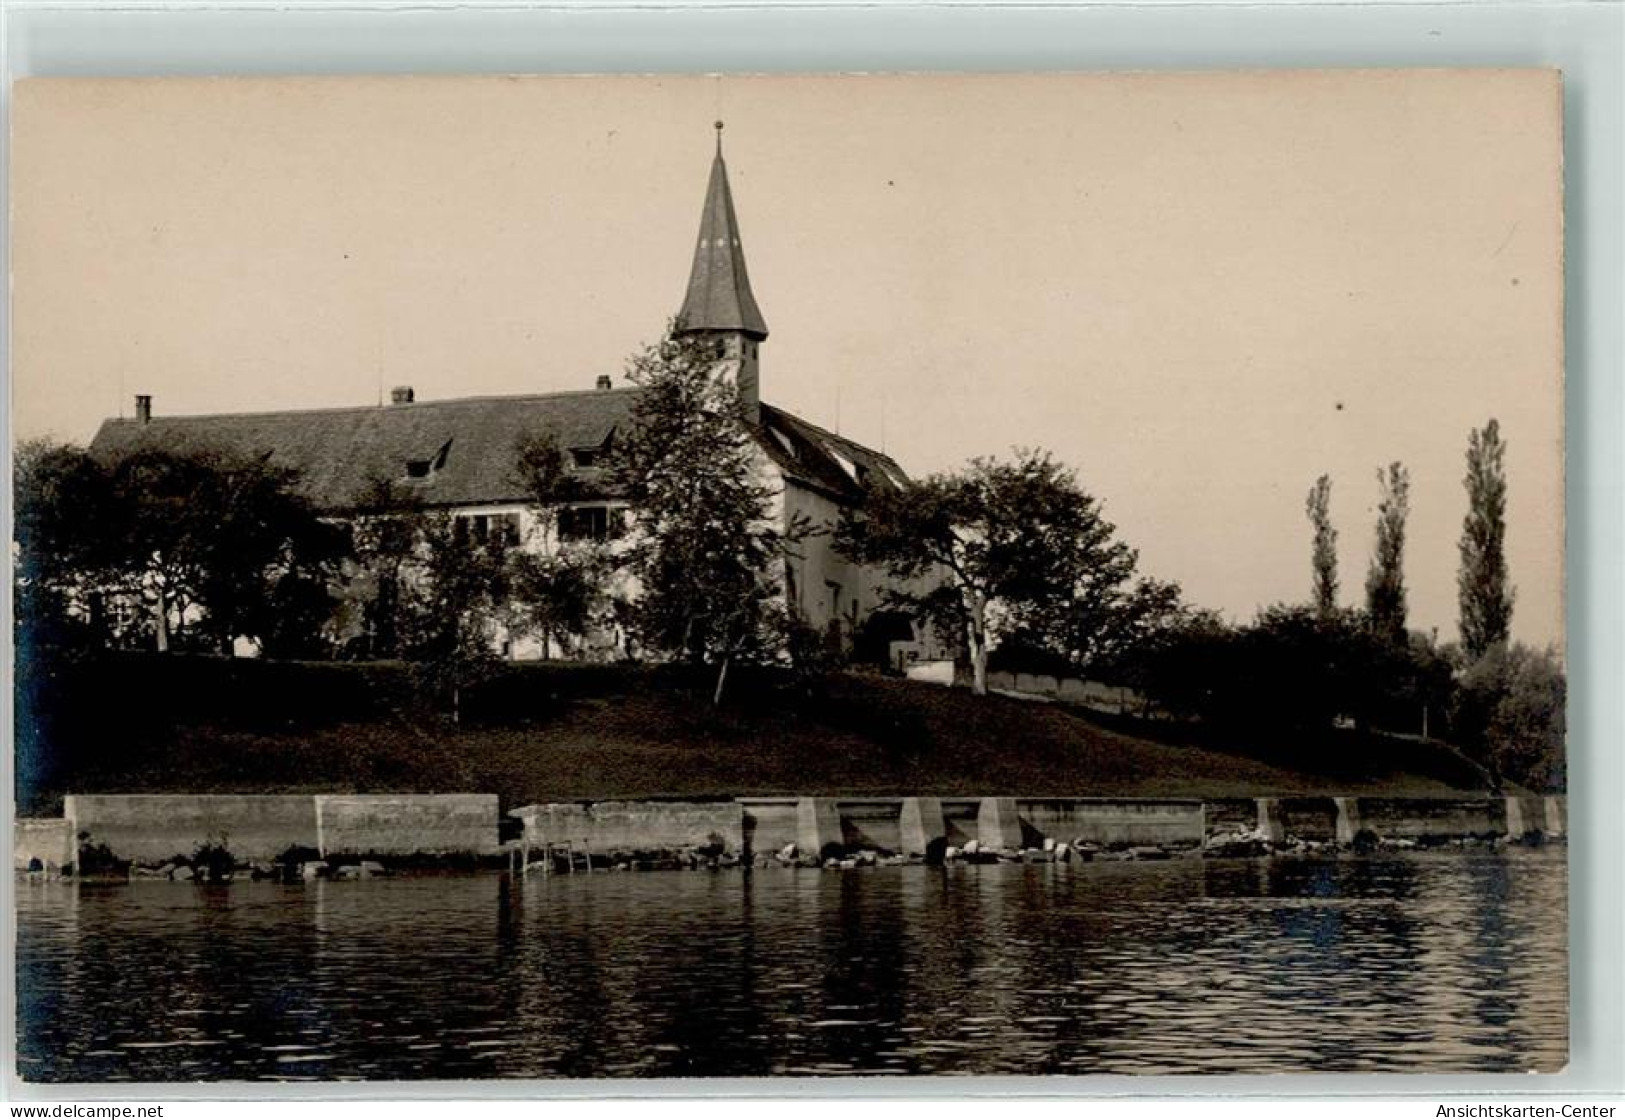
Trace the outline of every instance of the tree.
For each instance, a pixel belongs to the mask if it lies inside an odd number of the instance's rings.
[[[386,479],[374,479],[364,490],[351,514],[350,529],[354,568],[347,600],[359,605],[360,655],[370,659],[403,657],[406,638],[414,630],[411,582],[419,562],[419,552],[427,515],[418,499]]]
[[[126,587],[146,600],[152,613],[155,644],[161,651],[193,625],[206,645],[229,652],[234,636],[257,637],[273,625],[277,587],[291,570],[310,573],[323,584],[337,565],[342,545],[336,532],[323,524],[298,492],[296,474],[256,457],[221,448],[196,447],[182,450],[149,447],[117,461],[109,472],[115,505],[113,531]]]
[[[1497,784],[1508,778],[1537,791],[1564,789],[1566,781],[1566,678],[1554,650],[1535,651],[1519,643],[1500,643],[1464,669],[1461,674],[1452,715],[1452,730],[1458,741],[1487,767]]]
[[[401,588],[407,602],[402,648],[408,658],[419,663],[429,689],[449,697],[453,722],[461,722],[463,693],[491,670],[498,658],[493,647],[495,622],[508,597],[508,543],[500,534],[490,534],[482,542],[471,538],[464,520],[443,511],[431,511],[416,518],[417,543]]]
[[[89,644],[104,644],[112,635],[103,607],[103,593],[113,581],[119,551],[108,527],[115,523],[113,494],[106,471],[81,447],[36,440],[19,444],[14,461],[14,538],[16,546],[16,569],[13,589],[16,633],[19,649],[63,643],[73,633]]]
[[[515,479],[527,496],[534,521],[530,549],[510,552],[512,602],[509,610],[511,628],[539,635],[547,657],[556,639],[583,636],[608,607],[606,588],[612,565],[609,541],[615,534],[611,530],[605,540],[585,539],[565,542],[561,531],[564,512],[576,503],[605,497],[604,488],[573,470],[554,433],[547,431],[525,435],[515,449]]]
[[[1044,452],[1023,451],[1010,463],[978,458],[958,473],[932,475],[903,491],[874,491],[861,510],[844,512],[836,532],[836,548],[855,562],[882,566],[894,583],[887,601],[933,620],[940,630],[963,639],[971,660],[973,692],[986,694],[989,644],[999,631],[1029,634],[1084,659],[1100,651],[1100,641],[1128,596],[1136,558],[1132,550],[1114,539],[1114,527],[1102,518],[1097,502],[1079,487],[1073,474]],[[1148,587],[1147,600],[1159,597]]]
[[[776,492],[759,474],[759,454],[743,424],[743,410],[735,385],[716,373],[721,348],[700,336],[669,337],[633,358],[628,373],[640,389],[628,429],[611,450],[611,475],[629,502],[633,519],[626,559],[639,591],[629,608],[630,623],[641,642],[655,651],[717,668],[714,702],[720,703],[731,662],[776,657],[783,644],[782,591],[779,581],[784,559],[799,532],[793,526],[782,532],[771,518]]]
[[[1367,611],[1374,634],[1396,645],[1405,644],[1407,611],[1403,569],[1406,519],[1409,511],[1409,475],[1402,463],[1394,462],[1377,474],[1380,493],[1375,547],[1366,582]]]
[[[1515,592],[1509,584],[1504,548],[1505,528],[1506,480],[1504,466],[1505,445],[1500,436],[1498,420],[1491,418],[1483,429],[1470,432],[1465,481],[1469,505],[1459,546],[1461,562],[1458,577],[1459,620],[1462,648],[1474,661],[1508,640]]]
[[[1337,572],[1337,532],[1330,519],[1331,478],[1323,473],[1316,481],[1308,493],[1306,504],[1306,512],[1313,528],[1312,566],[1313,570],[1313,605],[1322,616],[1329,616],[1336,611],[1339,586]]]
[[[319,628],[327,613],[321,607],[342,551],[341,534],[321,521],[298,492],[296,475],[259,458],[220,448],[144,448],[107,466],[73,446],[31,445],[18,459],[19,591],[27,618],[43,611],[80,620],[105,643],[132,628],[112,621],[108,607],[131,600],[143,605],[133,630],[149,635],[159,650],[194,632],[209,648],[229,650],[235,636],[260,637],[278,631],[285,637],[296,622]]]

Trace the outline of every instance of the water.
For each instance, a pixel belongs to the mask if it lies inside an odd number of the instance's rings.
[[[1551,848],[1335,859],[881,868],[857,871],[676,872],[534,878],[520,886],[499,875],[209,887],[141,880],[128,885],[18,884],[19,1050],[22,1075],[33,1080],[367,1079],[827,1074],[1241,1073],[1303,1071],[1556,1071],[1567,1060],[1566,853]]]

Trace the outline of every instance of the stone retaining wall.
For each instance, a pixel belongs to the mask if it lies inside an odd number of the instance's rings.
[[[1515,800],[1486,797],[1475,799],[1447,800],[1404,798],[1358,798],[1362,825],[1385,839],[1406,839],[1457,838],[1508,834],[1506,802]],[[1542,828],[1543,815],[1536,810],[1531,828]],[[1529,829],[1519,827],[1517,831],[1520,836]],[[1529,799],[1538,806],[1540,799]]]
[[[498,849],[498,798],[494,795],[448,794],[438,795],[71,795],[65,798],[63,823],[71,837],[86,833],[85,844],[105,844],[117,858],[141,864],[160,863],[176,856],[188,856],[206,843],[222,844],[240,861],[270,861],[293,847],[316,850],[325,855],[404,855],[491,854]]]
[[[558,803],[525,806],[510,813],[524,822],[526,840],[533,844],[567,842],[597,852],[625,851],[630,852],[673,851],[710,846],[720,841],[725,851],[738,853],[744,846],[743,806],[739,801],[709,803],[639,802]]]
[[[28,870],[36,859],[43,870],[53,872],[77,861],[72,827],[66,819],[40,819],[18,818],[14,823],[13,861],[15,870]]]
[[[254,861],[270,860],[291,847],[318,847],[315,798],[306,795],[72,795],[65,798],[64,815],[75,835],[87,832],[86,844],[105,844],[118,858],[143,863],[159,863],[178,855],[189,855],[205,843],[224,844],[237,858]]]
[[[417,855],[490,854],[499,851],[499,807],[497,795],[467,794],[439,795],[319,795],[315,799],[317,847],[324,858],[336,855],[402,856]]]
[[[1204,806],[1200,800],[1090,799],[1017,799],[1016,808],[1028,844],[1050,840],[1070,843],[1077,840],[1103,847],[1151,845],[1198,847],[1205,837]]]

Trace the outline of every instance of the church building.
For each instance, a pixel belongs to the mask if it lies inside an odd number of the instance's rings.
[[[260,456],[297,473],[300,487],[319,512],[334,519],[351,518],[383,479],[425,508],[445,511],[466,522],[468,540],[483,540],[495,532],[526,548],[604,538],[613,532],[624,504],[611,495],[572,505],[557,518],[558,542],[543,540],[548,530],[515,480],[515,451],[526,436],[549,432],[583,480],[599,482],[616,433],[629,427],[637,387],[615,387],[609,375],[599,375],[594,386],[539,394],[418,400],[410,385],[395,388],[387,405],[273,412],[164,417],[148,396],[137,397],[134,418],[105,420],[91,445],[95,456],[112,460],[152,446],[175,450],[207,446]],[[718,339],[726,356],[720,375],[735,379],[744,408],[743,422],[760,453],[763,472],[778,493],[773,514],[786,529],[800,519],[815,527],[832,528],[842,510],[860,505],[869,491],[906,487],[908,478],[892,458],[763,401],[761,353],[770,333],[751,287],[719,133],[684,300],[675,320],[679,332]],[[813,533],[799,545],[783,576],[787,603],[815,628],[848,642],[881,602],[882,573],[850,563],[834,550],[829,533]],[[585,647],[544,649],[532,637],[499,635],[496,640],[507,656],[614,656],[620,643],[615,635],[600,635]],[[908,640],[911,628],[903,624],[891,637]]]

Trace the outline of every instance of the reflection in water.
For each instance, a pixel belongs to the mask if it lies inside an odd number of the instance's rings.
[[[1567,1053],[1566,866],[1561,848],[1336,859],[881,868],[844,874],[805,871],[569,876],[515,883],[500,875],[209,887],[141,880],[128,885],[18,884],[20,1071],[35,1080],[131,1080],[667,1076],[807,1074],[1558,1070]]]

